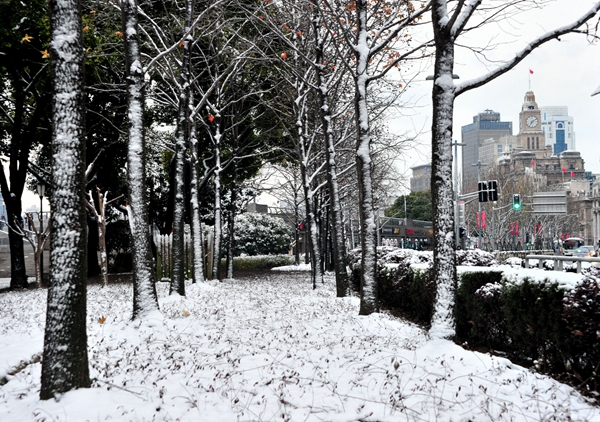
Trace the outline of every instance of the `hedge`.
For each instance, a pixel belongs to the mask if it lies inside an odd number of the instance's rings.
[[[478,265],[471,271],[459,271],[454,312],[456,324],[456,341],[473,348],[484,348],[507,354],[512,359],[546,373],[560,376],[585,389],[600,392],[600,378],[598,374],[600,367],[600,270],[593,266],[583,271],[580,281],[571,285],[557,282],[550,272],[544,273],[539,270],[522,270],[525,276],[514,277],[515,271],[506,266],[499,266],[490,254],[480,251],[457,251],[458,265]],[[430,326],[435,297],[435,287],[431,277],[432,253],[379,248],[379,262],[378,298],[381,307],[426,327]],[[353,287],[358,288],[360,260],[352,256]]]

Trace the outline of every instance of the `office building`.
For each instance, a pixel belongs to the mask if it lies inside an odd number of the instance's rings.
[[[461,142],[466,144],[462,149],[462,187],[461,192],[467,192],[476,188],[477,178],[477,167],[472,165],[479,161],[479,148],[483,145],[484,141],[491,139],[498,140],[503,136],[512,135],[512,122],[502,122],[500,114],[489,109],[473,117],[473,123],[461,127]]]
[[[567,150],[576,150],[573,116],[568,116],[568,107],[564,106],[544,106],[540,107],[542,123],[542,129],[545,135],[546,145],[551,145],[555,155]]]

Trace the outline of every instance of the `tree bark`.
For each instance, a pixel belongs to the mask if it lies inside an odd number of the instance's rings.
[[[454,336],[454,325],[453,308],[456,285],[456,263],[454,227],[454,215],[452,177],[452,120],[455,95],[453,84],[438,83],[438,78],[443,75],[447,78],[453,73],[454,53],[454,42],[449,29],[441,25],[440,21],[444,16],[442,9],[433,7],[434,34],[436,46],[436,57],[434,67],[434,82],[432,94],[433,105],[432,126],[432,172],[431,185],[433,212],[434,244],[433,276],[437,285],[432,324],[429,334],[434,338],[448,338]]]
[[[234,160],[232,164],[233,168],[232,169],[233,178],[231,184],[230,199],[228,217],[228,244],[226,262],[226,279],[233,279],[233,264],[234,258],[235,236],[235,216],[237,196],[237,160]]]
[[[368,110],[367,105],[367,90],[368,80],[367,67],[369,61],[367,43],[368,30],[367,19],[367,0],[356,0],[356,7],[358,34],[358,47],[356,51],[357,67],[355,79],[355,110],[357,121],[357,139],[356,158],[359,198],[359,215],[361,230],[361,243],[362,253],[360,301],[359,315],[367,315],[378,311],[377,292],[377,243],[376,226],[373,205],[373,195],[370,148],[371,141]]]
[[[205,281],[204,270],[204,255],[203,240],[199,204],[199,200],[198,189],[199,185],[198,174],[198,144],[196,136],[196,127],[192,118],[190,118],[190,176],[191,180],[190,187],[191,231],[193,266],[193,283]],[[193,106],[193,93],[190,94],[190,106]]]
[[[221,160],[221,139],[222,135],[220,129],[220,117],[218,114],[214,120],[216,127],[216,132],[214,136],[214,141],[215,167],[213,184],[214,188],[214,196],[215,200],[214,209],[214,229],[213,250],[212,279],[216,279],[221,280],[221,267],[220,263],[221,259],[222,231],[221,186],[221,175],[222,171]]]
[[[133,319],[142,318],[149,313],[158,309],[158,303],[156,291],[156,275],[153,268],[153,261],[148,217],[146,175],[145,168],[146,152],[144,128],[144,76],[138,42],[138,29],[136,4],[135,0],[122,0],[121,5],[128,75],[127,80],[127,89],[129,114],[128,171],[129,203],[128,211],[133,243],[132,252],[134,296],[133,301]]]
[[[99,223],[96,216],[91,213],[86,213],[87,217],[88,232],[87,247],[87,273],[88,277],[97,276],[102,272],[98,262],[98,252],[99,240],[98,236],[99,232]],[[89,199],[93,202],[93,197]]]
[[[50,200],[54,216],[52,228],[50,260],[50,276],[42,368],[40,399],[47,400],[73,389],[89,387],[90,383],[87,351],[86,310],[86,223],[84,190],[85,182],[84,63],[84,52],[80,5],[78,0],[51,0],[51,61],[54,85],[52,140],[53,151],[52,164],[52,179],[55,190]]]
[[[181,295],[185,295],[185,247],[184,243],[185,195],[185,183],[186,149],[189,142],[189,125],[191,86],[190,71],[192,36],[188,35],[183,45],[183,54],[181,70],[181,77],[179,99],[179,115],[177,127],[175,154],[175,188],[173,230],[173,272],[170,289],[171,294],[175,292]],[[184,31],[188,33],[191,29],[194,6],[193,0],[186,0],[185,26]]]

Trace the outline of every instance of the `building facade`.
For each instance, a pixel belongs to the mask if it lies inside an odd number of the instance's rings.
[[[481,113],[473,117],[473,123],[461,127],[461,142],[465,144],[462,148],[462,187],[461,191],[466,192],[470,189],[476,188],[477,178],[477,167],[471,164],[476,164],[480,161],[479,152],[479,148],[483,145],[484,141],[491,139],[498,140],[503,137],[508,135],[512,135],[513,131],[512,122],[502,122],[500,113],[488,109]]]
[[[417,166],[411,168],[413,175],[410,179],[410,188],[411,192],[416,192],[423,191],[431,189],[431,163]]]
[[[568,115],[568,107],[564,106],[541,106],[542,129],[545,135],[546,144],[552,146],[554,154],[557,154],[567,150],[576,150],[574,123],[573,117]]]
[[[517,149],[517,137],[512,135],[506,135],[497,140],[493,138],[488,139],[484,141],[481,147],[479,147],[479,161],[483,164],[490,165],[497,162],[498,159],[503,156],[511,153]]]
[[[567,149],[559,153],[554,153],[552,145],[547,145],[542,120],[542,111],[538,106],[535,95],[532,91],[526,92],[519,117],[519,132],[516,136],[517,140],[517,146],[508,158],[502,159],[499,163],[503,168],[503,172],[518,176],[524,174],[529,167],[536,176],[545,178],[546,185],[564,184],[573,180],[583,180],[585,176],[584,160],[579,152]]]

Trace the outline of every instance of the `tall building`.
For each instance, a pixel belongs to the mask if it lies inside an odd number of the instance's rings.
[[[517,177],[529,170],[539,177],[544,177],[547,185],[563,184],[572,180],[582,180],[585,176],[584,160],[579,152],[572,150],[566,150],[554,154],[552,145],[548,145],[543,128],[542,110],[538,106],[533,91],[526,92],[519,117],[519,132],[516,136],[517,140],[517,147],[509,157],[501,162],[504,171]]]
[[[477,177],[477,167],[472,165],[479,161],[479,149],[485,140],[491,139],[498,140],[502,137],[508,135],[512,135],[512,122],[502,122],[500,114],[489,109],[473,117],[473,123],[461,127],[461,142],[466,144],[462,149],[462,192],[466,192],[470,190],[476,189]]]
[[[479,150],[479,159],[482,164],[492,165],[496,163],[500,157],[511,154],[517,147],[517,137],[512,135],[506,135],[497,140],[492,138],[485,140]]]
[[[431,189],[431,163],[428,164],[411,167],[411,169],[413,172],[413,176],[410,180],[410,188],[411,192],[416,192],[423,191]]]
[[[575,137],[573,121],[573,117],[568,115],[568,107],[564,106],[546,106],[540,107],[542,122],[542,129],[545,135],[546,144],[552,146],[554,154],[558,154],[566,150],[576,150]]]

